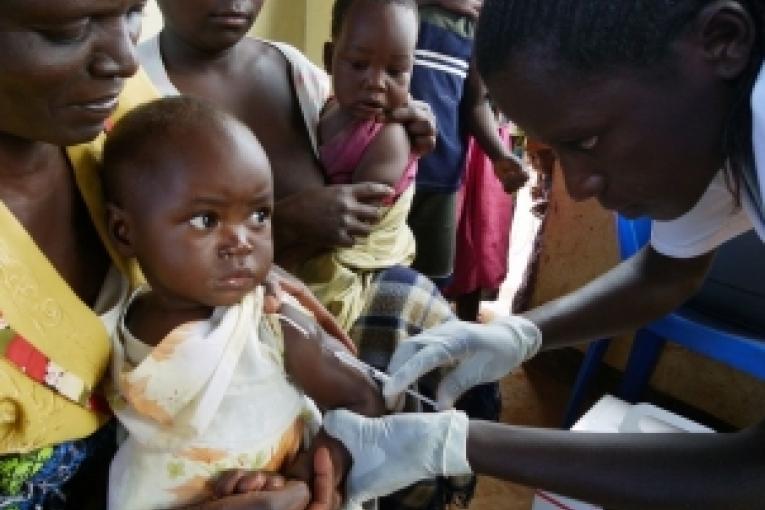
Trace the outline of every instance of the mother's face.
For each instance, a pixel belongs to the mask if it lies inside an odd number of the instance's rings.
[[[117,106],[117,97],[123,87],[124,80],[137,71],[134,47],[140,30],[141,12],[146,0],[2,0],[0,4],[0,120],[0,132],[14,137],[63,145],[82,143],[95,137],[103,128],[104,122]]]

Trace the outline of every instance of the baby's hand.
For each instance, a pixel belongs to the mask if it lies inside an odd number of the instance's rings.
[[[311,494],[307,483],[296,480],[287,480],[281,475],[269,472],[263,472],[240,470],[226,471],[217,479],[212,488],[216,498],[191,507],[183,507],[187,510],[305,510],[311,501]],[[316,506],[316,510],[335,510],[325,506]]]
[[[285,477],[280,474],[276,473],[261,471],[235,470],[230,470],[221,474],[215,482],[213,490],[216,497],[220,498],[236,494],[241,494],[249,492],[278,490],[284,487],[286,483]]]
[[[513,193],[525,185],[530,176],[522,169],[520,165],[511,159],[507,158],[502,158],[493,162],[494,171],[496,176],[503,186],[505,192],[509,194]]]

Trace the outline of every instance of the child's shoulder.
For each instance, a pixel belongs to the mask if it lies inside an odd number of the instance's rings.
[[[288,61],[283,51],[276,45],[268,41],[251,37],[245,37],[241,42],[242,47],[245,57],[250,63],[259,67],[266,66],[286,70],[288,66]]]

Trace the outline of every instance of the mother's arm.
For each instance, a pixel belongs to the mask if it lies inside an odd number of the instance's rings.
[[[379,219],[379,203],[392,192],[389,187],[370,183],[327,186],[321,166],[314,153],[302,113],[294,90],[263,90],[269,96],[260,98],[271,105],[269,122],[252,124],[268,155],[273,169],[276,204],[274,218],[275,255],[277,263],[289,267],[298,261],[336,246],[351,246],[354,237],[367,235],[372,225]]]
[[[323,171],[311,145],[307,128],[295,90],[269,90],[270,96],[259,100],[278,105],[268,125],[261,123],[252,124],[271,161],[274,174],[276,205],[274,219],[275,256],[277,262],[288,267],[296,260],[305,259],[316,253],[338,246],[352,246],[355,238],[367,235],[380,216],[380,203],[393,192],[390,187],[375,183],[363,183],[327,186]],[[406,105],[390,113],[389,121],[402,123],[410,137],[414,150],[422,154],[429,152],[435,145],[435,119],[429,107],[421,102],[411,101]]]

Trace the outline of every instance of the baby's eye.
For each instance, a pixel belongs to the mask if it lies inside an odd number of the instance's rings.
[[[200,230],[208,230],[216,227],[219,221],[217,216],[215,214],[207,212],[208,213],[201,213],[196,215],[189,220],[189,224],[195,229]]]
[[[397,77],[401,76],[404,72],[403,70],[394,68],[391,68],[387,70],[388,74],[393,77]]]
[[[352,68],[353,69],[357,71],[362,71],[364,70],[368,67],[366,63],[361,61],[351,61],[350,64]]]
[[[264,223],[269,219],[270,215],[270,211],[266,209],[262,209],[260,210],[254,211],[251,215],[249,220],[251,224],[260,225]]]
[[[579,148],[585,150],[591,150],[595,148],[599,141],[599,136],[595,135],[580,141],[578,143]]]
[[[41,32],[44,37],[49,41],[56,44],[69,44],[81,42],[87,37],[90,29],[90,20],[86,18],[61,26],[43,30]]]

